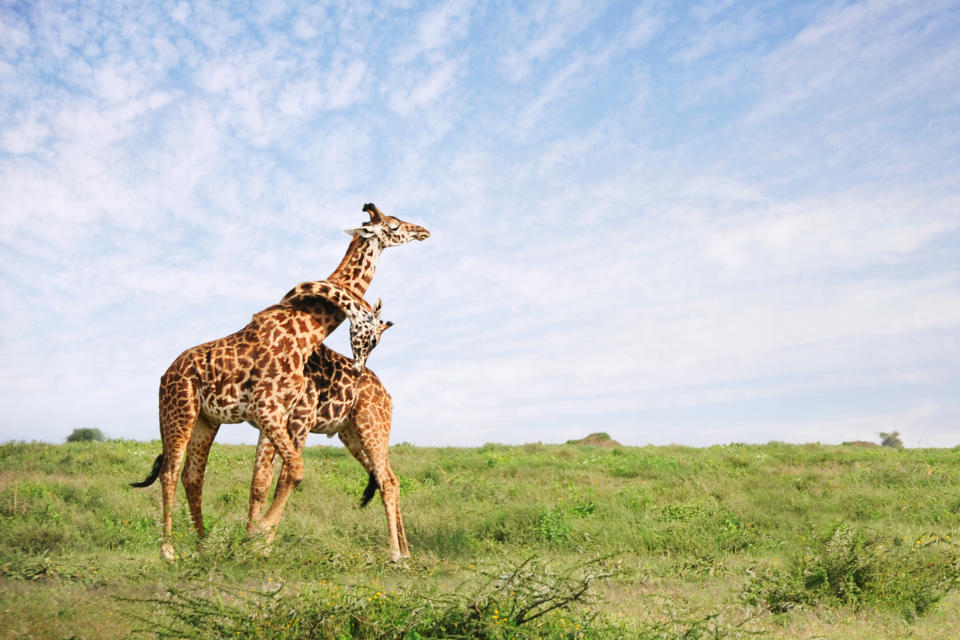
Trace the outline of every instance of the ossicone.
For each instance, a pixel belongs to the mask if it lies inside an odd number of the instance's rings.
[[[376,206],[375,204],[371,203],[365,203],[362,210],[370,215],[371,221],[375,221],[382,220],[384,216],[383,215]]]

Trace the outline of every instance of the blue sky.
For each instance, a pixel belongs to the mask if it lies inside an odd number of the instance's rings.
[[[75,427],[96,426],[115,438],[156,439],[158,378],[182,349],[234,332],[299,281],[324,278],[339,263],[365,201],[432,230],[430,240],[385,251],[369,297],[384,299],[384,317],[396,322],[369,361],[395,399],[392,440],[434,446],[563,441],[601,430],[628,444],[876,440],[877,431],[899,430],[910,447],[960,445],[960,38],[958,2],[535,2],[237,3],[165,2],[3,3],[0,14],[0,439],[62,441]],[[223,426],[220,442],[255,442],[253,427]],[[343,327],[327,343],[348,353]]]

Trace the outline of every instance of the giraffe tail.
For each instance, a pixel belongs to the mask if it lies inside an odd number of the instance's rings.
[[[379,487],[374,475],[373,472],[370,471],[368,483],[363,493],[360,508],[366,507],[374,496]]]
[[[141,482],[131,482],[129,486],[138,487],[147,487],[156,481],[160,473],[164,457],[162,453],[156,458],[153,468],[148,477]]]

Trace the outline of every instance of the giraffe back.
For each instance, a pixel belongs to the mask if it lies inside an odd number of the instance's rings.
[[[214,424],[235,423],[250,419],[252,404],[257,397],[269,397],[287,407],[293,406],[303,391],[305,382],[303,371],[306,361],[325,337],[344,320],[344,313],[328,301],[320,299],[294,305],[278,304],[258,312],[244,328],[228,336],[193,347],[182,353],[170,366],[161,382],[161,402],[184,401],[181,394],[166,393],[167,381],[188,378],[196,381],[196,392],[200,412]]]

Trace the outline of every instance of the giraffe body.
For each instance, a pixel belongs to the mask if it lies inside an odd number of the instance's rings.
[[[287,431],[287,421],[307,386],[303,366],[322,341],[348,315],[359,323],[372,322],[369,307],[363,309],[362,297],[370,283],[382,248],[430,237],[425,228],[381,214],[373,204],[363,206],[372,220],[348,232],[354,235],[346,255],[326,282],[301,283],[275,305],[257,313],[245,328],[229,336],[188,349],[177,358],[160,380],[160,427],[163,450],[150,477],[134,486],[148,486],[160,475],[163,495],[163,557],[173,560],[172,513],[178,473],[183,462],[182,477],[194,525],[201,537],[204,533],[200,500],[208,452],[221,424],[249,421],[275,448],[284,461],[284,484],[279,486],[273,502],[259,524],[271,537],[288,498],[303,476],[303,462]],[[376,312],[376,338],[384,330]],[[248,521],[248,531],[254,531],[256,522]]]
[[[321,433],[329,436],[338,435],[343,443],[369,474],[371,483],[364,497],[363,506],[371,498],[375,489],[379,487],[386,514],[391,555],[394,561],[410,556],[399,505],[399,483],[389,464],[388,451],[392,414],[392,399],[376,375],[370,369],[357,374],[347,358],[322,345],[309,359],[305,369],[306,389],[288,423],[289,432],[295,447],[302,452],[308,432]],[[262,509],[271,480],[276,447],[261,434],[258,445],[251,491],[250,518],[255,519]],[[284,484],[288,467],[284,464],[277,490]]]
[[[361,327],[368,325],[375,316],[349,294],[335,285],[319,283],[315,289],[326,297],[273,306],[255,315],[245,328],[229,336],[188,349],[176,359],[161,379],[160,396],[160,417],[164,462],[161,472],[164,510],[164,557],[172,558],[172,507],[176,489],[177,475],[184,454],[188,454],[183,477],[191,512],[199,532],[203,534],[202,515],[192,487],[201,485],[209,447],[221,424],[248,421],[275,445],[290,468],[289,479],[265,518],[264,527],[275,527],[284,503],[303,476],[302,458],[288,437],[286,425],[291,409],[303,393],[306,382],[303,371],[307,359],[327,335],[329,329],[348,315]],[[365,360],[369,350],[369,341],[353,345]],[[332,301],[342,304],[344,310],[332,305]],[[360,330],[359,336],[366,336],[366,330]]]

